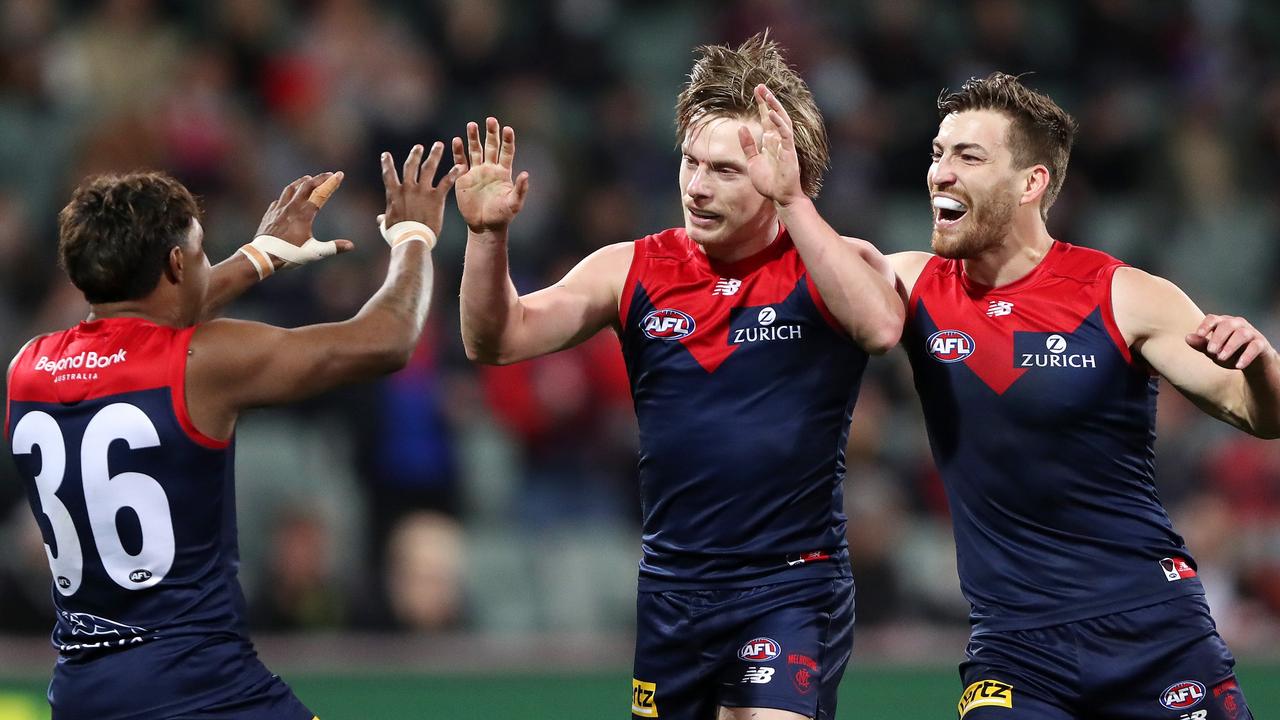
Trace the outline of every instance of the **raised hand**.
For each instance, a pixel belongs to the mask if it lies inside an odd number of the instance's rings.
[[[435,142],[423,161],[424,147],[416,144],[410,151],[403,166],[403,179],[398,175],[391,154],[385,151],[381,156],[382,176],[386,192],[385,227],[389,228],[399,222],[408,220],[424,223],[438,236],[442,229],[444,206],[448,193],[464,170],[464,166],[455,165],[436,185],[432,185],[444,148],[443,142]]]
[[[802,188],[799,163],[794,141],[794,128],[791,120],[780,102],[766,86],[762,84],[756,86],[754,94],[763,133],[759,145],[746,125],[739,127],[739,139],[747,160],[749,178],[757,191],[780,205],[785,206],[805,196]]]
[[[268,235],[280,238],[299,248],[312,239],[312,226],[319,209],[342,182],[343,172],[326,172],[316,176],[306,175],[295,180],[284,188],[279,198],[270,204],[254,236]],[[338,253],[352,250],[354,246],[350,240],[340,239],[334,242]]]
[[[1259,357],[1274,351],[1268,340],[1244,318],[1234,316],[1206,315],[1197,330],[1185,337],[1188,345],[1207,356],[1221,367],[1243,370]]]
[[[456,137],[452,140],[455,163],[469,169],[457,180],[457,203],[464,220],[473,233],[504,231],[522,207],[528,190],[528,172],[523,172],[513,181],[512,166],[515,149],[514,130],[509,127],[502,127],[499,141],[500,128],[497,118],[489,117],[486,121],[486,131],[483,147],[481,144],[478,125],[473,122],[467,124],[467,143]]]

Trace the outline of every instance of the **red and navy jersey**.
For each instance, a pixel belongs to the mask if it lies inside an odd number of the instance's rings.
[[[903,340],[911,360],[934,455],[950,501],[962,588],[972,607],[971,621],[977,628],[1007,630],[1047,626],[1135,608],[1183,594],[1203,593],[1193,560],[1160,503],[1153,479],[1157,380],[1148,367],[1132,356],[1112,314],[1111,280],[1121,262],[1101,252],[1057,242],[1028,276],[999,288],[982,287],[966,277],[961,261],[932,257],[913,288]]]
[[[679,228],[638,239],[620,303],[621,340],[639,425],[640,445],[639,470],[643,520],[642,588],[751,585],[777,573],[789,578],[849,575],[842,496],[844,453],[850,420],[867,357],[828,313],[786,231],[757,255],[727,265],[712,261]]]
[[[49,695],[57,713],[72,716],[115,718],[166,714],[208,704],[270,677],[258,662],[244,632],[244,600],[239,587],[232,444],[202,435],[189,419],[184,391],[187,351],[194,328],[175,328],[123,317],[82,323],[74,328],[34,339],[17,357],[8,387],[6,437],[47,548],[52,575],[51,594],[58,617],[52,639],[61,655]],[[160,677],[145,677],[144,694],[131,696],[127,667],[173,666]]]

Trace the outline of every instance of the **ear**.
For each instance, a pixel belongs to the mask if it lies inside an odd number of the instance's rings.
[[[183,248],[179,245],[171,248],[168,255],[164,271],[165,277],[173,284],[180,284],[184,277],[184,257]]]
[[[1050,180],[1050,175],[1046,166],[1038,164],[1031,167],[1028,172],[1022,193],[1019,200],[1020,205],[1033,204],[1039,205],[1043,196],[1047,192]]]

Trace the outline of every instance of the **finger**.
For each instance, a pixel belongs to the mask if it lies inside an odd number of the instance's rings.
[[[1262,342],[1255,342],[1249,344],[1241,354],[1235,365],[1236,369],[1242,370],[1249,366],[1252,362],[1266,350],[1266,344]]]
[[[458,179],[466,170],[465,165],[454,165],[438,184],[437,189],[447,192],[451,189]]]
[[[406,185],[414,185],[418,183],[419,179],[419,171],[424,150],[422,144],[415,144],[411,149],[405,161],[403,168],[403,178],[402,182]]]
[[[515,149],[515,134],[513,128],[509,127],[502,128],[502,138],[501,147],[498,158],[498,163],[503,167],[509,170],[512,168]]]
[[[511,208],[514,212],[518,212],[522,209],[529,186],[529,176],[528,172],[521,172],[515,183],[513,190],[514,198],[511,204]]]
[[[1240,351],[1244,347],[1249,343],[1256,339],[1253,334],[1242,328],[1233,332],[1227,337],[1222,339],[1221,346],[1217,353],[1217,357],[1220,362],[1226,362]]]
[[[429,187],[434,180],[443,151],[443,144],[438,141],[433,143],[429,152],[426,158],[421,165],[419,172],[419,177],[421,182]]]
[[[388,193],[399,188],[401,185],[390,152],[384,152],[381,157],[382,175],[384,185]]]
[[[784,115],[780,115],[776,110],[770,110],[769,115],[771,122],[776,128],[780,139],[789,144],[793,141],[793,131]]]
[[[780,101],[772,91],[765,87],[764,96],[765,102],[771,111],[776,114],[776,122],[782,127],[791,128],[792,124],[789,115]]]
[[[1202,337],[1208,337],[1216,326],[1220,320],[1220,317],[1215,315],[1206,315],[1202,320],[1194,333]]]
[[[340,254],[354,250],[355,245],[350,239],[338,239],[334,240],[337,254]]]
[[[298,203],[300,199],[309,198],[312,193],[316,188],[330,177],[333,173],[323,173],[316,176],[311,176],[297,187],[296,191],[292,197],[288,201],[289,204]]]
[[[1207,347],[1208,352],[1212,354],[1217,354],[1222,346],[1232,335],[1233,329],[1230,324],[1223,322],[1219,322],[1207,333],[1206,338],[1208,342]]]
[[[464,167],[468,167],[468,158],[465,149],[464,141],[459,137],[454,137],[452,141],[452,148],[455,165],[459,165]]]
[[[467,129],[468,149],[471,166],[474,167],[483,163],[483,151],[480,140],[478,123],[472,122],[468,122]]]
[[[749,128],[745,125],[739,125],[738,133],[740,144],[747,159],[750,160],[760,153],[754,137]]]
[[[486,130],[484,152],[486,162],[497,164],[500,148],[500,143],[499,139],[500,127],[497,119],[493,117],[486,118]]]
[[[277,200],[277,205],[285,205],[291,197],[295,194],[298,187],[304,182],[310,179],[310,175],[305,175],[296,179],[285,187],[282,191],[280,196]]]
[[[317,210],[323,207],[330,197],[342,183],[344,177],[344,173],[340,171],[330,175],[318,186],[311,192],[308,198],[308,202],[315,206]]]
[[[1208,339],[1194,332],[1186,335],[1184,339],[1187,344],[1196,351],[1207,354],[1207,349]]]

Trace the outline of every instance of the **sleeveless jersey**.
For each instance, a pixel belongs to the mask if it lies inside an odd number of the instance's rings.
[[[903,340],[912,364],[934,456],[951,508],[962,588],[971,606],[974,629],[1009,630],[1048,626],[1136,608],[1176,596],[1203,592],[1192,558],[1161,505],[1153,481],[1157,378],[1132,356],[1112,315],[1111,280],[1120,261],[1096,251],[1056,241],[1040,264],[1026,277],[998,289],[976,285],[965,276],[961,261],[932,257],[913,288]]]
[[[643,555],[640,564],[641,590],[760,585],[763,578],[792,579],[849,575],[842,494],[845,444],[866,355],[837,325],[822,302],[785,230],[763,251],[730,265],[712,262],[680,228],[638,239],[620,303],[621,341],[639,425],[640,446],[639,469],[643,524]]]
[[[237,579],[233,445],[202,435],[189,421],[184,392],[187,350],[194,328],[172,328],[133,318],[88,321],[71,329],[37,338],[16,359],[8,389],[6,436],[46,545],[53,577],[51,593],[58,618],[52,639],[60,655],[49,694],[56,715],[112,719],[168,715],[220,702],[270,678],[248,642],[244,629],[244,601]]]

